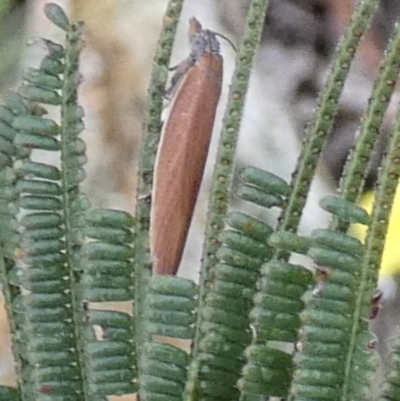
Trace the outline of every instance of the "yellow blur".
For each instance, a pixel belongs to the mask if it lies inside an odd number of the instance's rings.
[[[400,251],[400,189],[398,188],[395,197],[389,222],[388,230],[385,242],[380,271],[380,277],[385,276],[392,276],[400,273],[400,257],[399,259]],[[372,209],[374,198],[374,194],[372,190],[364,194],[360,202],[360,206],[364,208],[370,213]],[[352,233],[361,240],[363,241],[368,227],[357,224],[352,227]]]

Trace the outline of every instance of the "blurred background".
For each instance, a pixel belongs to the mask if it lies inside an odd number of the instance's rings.
[[[84,189],[94,206],[122,209],[134,213],[135,204],[136,166],[146,99],[146,91],[153,56],[166,7],[167,0],[58,0],[73,19],[84,21],[85,48],[82,53],[82,79],[80,99],[86,113],[84,138],[87,144],[89,161]],[[267,169],[289,180],[294,168],[304,130],[314,111],[318,91],[322,88],[339,35],[348,22],[356,0],[270,0],[262,41],[251,78],[237,152],[237,168],[248,164]],[[328,217],[317,205],[319,197],[334,191],[368,99],[381,57],[400,10],[400,2],[396,0],[382,0],[372,26],[359,49],[341,100],[338,115],[310,194],[301,227],[304,233],[328,223]],[[39,36],[62,42],[63,34],[42,15],[44,0],[0,0],[0,95],[18,87],[23,69],[37,64],[46,49]],[[186,0],[171,64],[175,65],[188,55],[187,31],[189,17],[196,16],[206,28],[228,36],[234,42],[239,41],[249,0]],[[204,181],[180,271],[181,275],[197,279],[211,170],[235,55],[229,44],[221,42],[225,65],[223,90]],[[398,320],[396,289],[396,272],[400,270],[400,264],[381,280],[384,307],[373,322],[375,332],[381,340],[379,349],[385,361],[389,342],[397,328]],[[14,384],[5,313],[0,312],[0,382]],[[391,126],[399,97],[397,92],[390,107],[368,172],[367,189],[373,187],[385,144],[385,137]],[[262,218],[275,223],[276,211],[267,216],[260,210],[251,210]],[[52,155],[38,153],[38,159],[50,162]],[[243,209],[249,208],[234,199],[232,204]]]

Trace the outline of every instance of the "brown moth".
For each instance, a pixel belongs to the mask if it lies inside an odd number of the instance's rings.
[[[189,26],[189,34],[191,49],[190,55],[175,68],[176,72],[172,80],[172,86],[168,93],[173,99],[169,115],[162,132],[155,165],[150,228],[150,245],[153,262],[153,273],[175,275],[180,263],[202,178],[213,128],[217,105],[220,97],[223,73],[223,60],[220,54],[219,43],[214,32],[204,29],[196,18],[191,18]]]

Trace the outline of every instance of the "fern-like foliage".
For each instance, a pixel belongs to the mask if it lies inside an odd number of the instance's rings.
[[[233,159],[245,93],[268,2],[264,0],[252,0],[238,59],[219,150],[211,199],[200,284],[178,277],[152,275],[148,236],[154,159],[161,127],[162,96],[173,38],[183,1],[171,0],[155,61],[139,176],[137,214],[135,218],[122,211],[93,209],[79,187],[84,178],[85,144],[79,136],[83,129],[83,109],[78,105],[79,55],[82,47],[81,24],[70,22],[60,7],[50,3],[45,6],[46,16],[66,34],[65,46],[45,39],[48,52],[38,68],[25,71],[22,89],[5,97],[0,109],[0,280],[10,322],[19,388],[0,386],[1,400],[42,401],[107,400],[109,396],[137,393],[142,401],[217,400],[259,400],[271,395],[296,400],[346,400],[367,399],[376,358],[367,325],[391,206],[400,173],[398,166],[400,121],[399,112],[381,168],[375,205],[370,216],[355,203],[363,185],[367,161],[399,72],[398,52],[400,28],[396,28],[384,58],[359,135],[342,180],[340,195],[323,197],[319,205],[333,215],[329,228],[316,228],[308,238],[296,232],[317,162],[336,114],[337,103],[358,43],[373,15],[378,0],[360,0],[352,21],[338,46],[336,59],[304,142],[301,156],[290,184],[273,174],[249,166],[240,172],[236,195],[244,201],[266,208],[279,208],[282,212],[276,229],[243,212],[227,211],[233,175]],[[382,400],[397,399],[398,343],[393,354],[393,370],[389,373]],[[353,222],[369,226],[365,245],[346,232]],[[308,255],[315,263],[314,273],[289,258],[294,254]],[[59,156],[59,167],[36,159],[35,149]],[[112,310],[107,302],[122,302],[134,313]],[[46,116],[49,105],[60,114],[59,124]]]
[[[128,313],[100,309],[102,302],[131,301],[133,297],[133,288],[132,265],[133,249],[131,245],[133,236],[132,228],[134,219],[128,214],[121,211],[112,210],[90,209],[85,215],[86,224],[84,232],[91,241],[84,244],[81,249],[81,266],[83,270],[80,280],[79,293],[82,304],[86,306],[83,311],[84,321],[80,335],[82,335],[86,382],[89,398],[94,400],[105,399],[107,395],[132,393],[138,389],[132,381],[137,373],[135,361],[135,345],[132,340],[134,336],[133,320]],[[88,302],[100,303],[98,308],[91,310]]]
[[[193,364],[196,370],[188,384],[190,389],[196,388],[195,393],[202,399],[216,400],[221,399],[237,399],[239,395],[236,383],[240,376],[244,350],[251,338],[248,316],[252,305],[252,299],[255,293],[255,285],[259,277],[260,268],[263,262],[270,257],[272,253],[270,248],[266,242],[272,230],[269,226],[249,216],[239,213],[232,213],[227,216],[226,222],[227,226],[221,234],[222,245],[217,254],[217,262],[214,268],[215,279],[205,298],[204,307],[199,311],[202,315],[201,325],[198,329],[201,334]]]
[[[66,47],[45,39],[48,52],[37,69],[30,69],[25,72],[23,84],[19,92],[8,95],[0,109],[1,179],[0,209],[1,281],[13,333],[13,347],[19,383],[18,391],[1,387],[1,394],[10,399],[33,400],[105,400],[109,394],[124,394],[134,392],[135,360],[133,321],[130,314],[91,307],[91,303],[109,301],[132,301],[134,284],[132,262],[133,218],[125,213],[116,211],[91,210],[89,202],[81,192],[80,185],[85,176],[83,167],[86,162],[85,144],[79,136],[83,129],[83,111],[77,102],[77,91],[80,80],[79,56],[83,43],[79,23],[70,23],[60,6],[50,3],[45,6],[45,12],[49,19],[66,33]],[[33,148],[59,155],[60,167],[36,161]],[[47,104],[60,112],[60,124],[45,116]]]
[[[353,363],[359,363],[361,370],[368,366],[368,360],[360,361],[364,356],[368,358],[367,352],[368,348],[364,342],[370,340],[367,327],[367,319],[358,333],[352,333],[353,318],[352,314],[356,306],[357,296],[356,290],[359,279],[361,263],[364,252],[364,247],[358,240],[348,235],[324,229],[320,229],[313,232],[312,236],[314,243],[308,253],[319,267],[317,284],[310,295],[305,308],[301,315],[302,323],[298,345],[298,351],[295,357],[296,366],[291,391],[293,399],[312,399],[320,397],[326,399],[335,399],[345,383],[346,358],[351,338],[355,336],[354,341],[357,341],[358,354],[354,356]],[[344,220],[366,224],[369,219],[367,214],[363,209],[340,198],[331,196],[322,200],[321,204],[327,210]],[[368,387],[368,375],[363,374],[353,385],[350,398],[365,398]]]
[[[324,91],[319,98],[318,109],[307,133],[291,185],[290,195],[284,207],[277,233],[271,239],[271,243],[277,248],[272,261],[265,266],[260,283],[260,292],[256,295],[254,308],[251,313],[256,334],[249,349],[255,346],[264,354],[269,355],[271,361],[282,346],[273,341],[287,341],[287,347],[297,341],[299,329],[303,333],[304,325],[299,318],[299,313],[304,307],[303,303],[305,292],[312,281],[305,269],[287,262],[291,253],[307,253],[313,243],[313,239],[305,239],[296,234],[302,211],[319,156],[323,148],[335,117],[338,100],[346,78],[355,50],[373,15],[377,1],[359,1],[350,24],[345,31],[336,51],[336,57]],[[262,365],[249,351],[247,362],[244,368],[244,376],[240,383],[243,389],[244,399],[248,397],[273,395],[280,396],[287,394],[290,382],[286,381],[287,388],[277,386],[268,388],[265,384],[266,380],[263,374],[279,377],[279,370],[270,369],[268,365]],[[266,303],[262,300],[275,293],[276,284],[282,289],[280,294],[282,302]],[[294,305],[282,311],[284,303]],[[319,398],[321,394],[315,393],[315,399]],[[305,397],[313,398],[311,393]],[[291,291],[294,285],[296,290]],[[310,353],[312,348],[307,348]]]
[[[189,359],[187,352],[173,345],[164,343],[165,339],[174,340],[193,340],[194,332],[194,323],[196,319],[195,311],[197,288],[192,281],[177,277],[161,276],[156,275],[150,279],[144,318],[145,330],[152,339],[144,344],[143,353],[141,357],[141,376],[140,398],[147,400],[182,400],[186,382]]]

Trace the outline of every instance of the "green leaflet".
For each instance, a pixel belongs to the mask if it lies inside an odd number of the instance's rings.
[[[308,253],[317,264],[319,271],[317,285],[306,299],[306,309],[300,314],[302,323],[298,345],[298,352],[295,358],[295,368],[291,390],[291,396],[300,399],[312,399],[319,398],[337,400],[339,389],[343,386],[344,380],[343,370],[344,370],[349,340],[352,334],[353,326],[352,312],[356,302],[356,290],[364,249],[363,245],[356,239],[344,233],[318,229],[311,234],[315,244],[310,248]],[[343,221],[368,222],[369,217],[364,210],[338,197],[329,196],[323,199],[321,203]],[[354,355],[355,360],[359,361],[361,369],[368,350],[360,348],[359,355]],[[360,339],[359,347],[365,346],[365,341]],[[361,391],[362,385],[360,384],[357,391]],[[334,369],[326,370],[330,366],[334,366]]]
[[[49,72],[45,70],[27,69],[24,73],[23,77],[25,81],[26,81],[35,86],[41,87],[49,89],[57,90],[61,89],[62,85],[62,80],[56,75],[48,73]]]
[[[70,25],[68,18],[65,13],[61,8],[61,7],[53,3],[49,3],[44,6],[44,11],[47,17],[57,26],[61,29],[67,32],[69,31]]]
[[[156,339],[160,336],[178,339],[193,340],[194,326],[196,318],[195,312],[197,288],[193,281],[173,276],[154,275],[149,282],[148,293],[146,297],[146,307],[144,315],[144,324],[150,336],[155,336],[152,341],[145,343],[141,366],[142,371],[140,393],[144,400],[159,400],[182,399],[186,381],[189,356],[186,352],[174,346],[163,343]]]
[[[286,181],[272,173],[257,168],[251,167],[246,167],[240,172],[240,176],[248,186],[253,186],[261,190],[266,193],[284,197],[290,195],[290,186]]]
[[[193,339],[194,325],[196,318],[196,314],[194,314],[195,306],[196,287],[192,281],[183,279],[177,277],[157,275],[151,278],[149,285],[149,292],[146,298],[146,311],[145,313],[147,329],[151,335],[156,335],[175,338],[188,339]]]
[[[30,149],[36,149],[51,150],[56,152],[60,150],[60,145],[55,138],[49,138],[44,136],[32,134],[21,133],[17,137],[14,142],[16,146],[26,147]]]
[[[144,380],[141,384],[141,393],[145,400],[181,400],[187,373],[187,366],[190,358],[186,352],[171,345],[157,342],[144,343],[144,352],[146,357],[143,363],[143,374]]]
[[[57,76],[57,75],[62,73],[64,69],[63,63],[58,58],[54,58],[53,55],[48,55],[41,61],[40,68],[37,72],[39,74],[43,72],[44,73],[48,73],[48,74]]]
[[[327,211],[341,219],[345,220],[352,223],[359,223],[365,225],[369,223],[369,217],[367,212],[361,207],[357,205],[352,202],[338,196],[328,195],[321,199],[320,206]]]
[[[40,87],[29,84],[24,84],[26,85],[22,86],[19,92],[22,97],[30,101],[36,102],[43,103],[56,106],[61,105],[62,99],[58,92],[53,90]]]
[[[278,196],[267,194],[261,190],[257,188],[250,186],[242,185],[238,185],[236,192],[237,196],[243,200],[245,200],[266,208],[275,207],[273,206],[281,207],[283,206],[282,199]]]
[[[272,229],[265,229],[261,223],[243,219],[242,215],[236,214],[232,217],[228,217],[228,224],[232,224],[238,229],[244,229],[240,236],[226,231],[222,233],[223,244],[216,254],[223,263],[218,264],[215,273],[215,288],[222,296],[229,297],[230,303],[215,303],[214,308],[224,308],[232,314],[228,316],[218,311],[213,311],[213,321],[221,325],[227,325],[236,332],[246,331],[249,322],[243,325],[243,317],[238,315],[238,309],[246,310],[251,322],[257,327],[256,344],[249,346],[251,350],[257,349],[265,357],[257,358],[254,352],[247,352],[248,363],[243,366],[242,376],[237,385],[242,394],[249,396],[260,394],[273,394],[277,396],[284,396],[291,379],[292,363],[290,355],[270,347],[264,348],[257,344],[258,341],[295,341],[300,323],[300,313],[304,307],[302,297],[312,281],[312,274],[300,266],[296,266],[282,261],[270,260],[274,254],[272,247],[289,252],[306,253],[312,244],[312,240],[290,232],[280,232],[272,233]],[[289,185],[283,180],[271,173],[249,167],[242,170],[240,176],[243,181],[236,194],[243,199],[265,207],[283,206],[290,191]],[[255,294],[255,283],[262,274],[259,284],[263,291]],[[236,305],[238,298],[248,302],[245,307]],[[243,364],[243,348],[237,350],[236,355],[240,355]],[[212,314],[205,306],[203,315]],[[220,275],[226,273],[225,281],[219,280]],[[261,262],[267,262],[260,270]],[[210,294],[206,298],[209,304]],[[247,268],[246,278],[244,273]]]
[[[131,393],[135,391],[135,387],[132,380],[135,374],[132,363],[133,359],[134,348],[133,344],[129,341],[132,337],[132,321],[128,314],[120,312],[95,310],[90,312],[88,318],[89,323],[100,329],[100,341],[94,338],[89,341],[86,346],[87,360],[87,375],[89,390],[93,397],[115,394]]]
[[[233,212],[228,214],[225,220],[226,224],[237,232],[242,233],[247,237],[251,238],[262,243],[265,243],[274,230],[268,225],[255,218],[239,212]]]
[[[60,131],[60,127],[54,121],[50,119],[44,118],[40,116],[25,115],[21,116],[15,118],[12,123],[12,127],[17,130],[26,131],[37,134],[48,135],[57,135]]]
[[[290,383],[292,370],[292,364],[289,355],[281,351],[280,354],[276,356],[276,361],[287,361],[287,365],[282,368],[278,368],[274,363],[270,367],[266,365],[265,361],[256,362],[248,364],[243,368],[243,373],[246,377],[246,380],[239,380],[238,385],[240,390],[244,393],[251,395],[256,395],[262,393],[267,393],[272,392],[277,395],[284,396],[287,387]],[[252,354],[249,358],[255,358]]]
[[[36,195],[49,196],[61,196],[61,188],[59,184],[52,182],[48,182],[44,180],[40,180],[26,179],[21,177],[15,184],[15,194],[19,195],[23,193],[27,193]]]
[[[60,179],[61,175],[60,171],[57,167],[49,165],[42,163],[26,160],[19,163],[17,161],[14,166],[17,173],[27,175],[28,177],[31,175],[40,178],[42,178],[53,181],[57,181]]]
[[[12,127],[12,123],[16,115],[11,105],[0,106],[0,139],[1,143],[0,150],[0,167],[11,167],[12,163],[12,156],[16,155],[16,150],[14,147],[13,142],[16,135],[16,131]],[[9,98],[12,96],[8,96]],[[5,173],[5,169],[3,173]],[[2,178],[5,179],[6,177]]]
[[[306,254],[308,251],[312,243],[311,238],[302,236],[289,232],[283,231],[279,231],[272,234],[269,240],[269,244],[275,248],[278,249],[290,252],[294,252],[302,254]]]
[[[283,207],[284,199],[290,192],[290,186],[281,178],[271,173],[252,167],[246,167],[241,171],[239,176],[244,182],[237,187],[236,194],[239,198],[267,208],[278,206]]]
[[[356,238],[350,236],[346,234],[325,229],[317,229],[313,231],[313,238],[314,242],[320,246],[324,246],[337,251],[341,251],[347,254],[354,254],[359,257],[364,255],[364,246],[361,241]]]
[[[193,390],[201,397],[209,399],[233,399],[239,395],[236,386],[243,364],[243,353],[251,338],[248,315],[251,307],[257,281],[262,263],[270,258],[272,254],[272,250],[268,244],[268,238],[272,231],[271,227],[251,217],[241,213],[232,213],[227,216],[226,220],[227,226],[221,235],[222,245],[217,253],[218,261],[215,266],[215,278],[211,287],[205,297],[205,301],[201,311],[202,317],[200,330],[202,334],[197,345],[197,350],[186,390],[187,395]]]
[[[132,256],[133,258],[132,239],[133,219],[128,213],[115,210],[89,209],[84,216],[86,224],[82,231],[93,240],[83,245],[81,254],[83,258],[81,264],[83,271],[81,282],[82,299],[86,302],[131,301],[134,296]],[[137,376],[135,360],[135,344],[131,342],[134,335],[133,320],[128,313],[98,309],[94,310],[88,310],[87,321],[91,325],[85,329],[87,341],[85,345],[88,390],[93,399],[106,395],[132,393],[137,390],[132,379]]]
[[[250,319],[257,329],[255,341],[246,351],[247,360],[243,370],[243,376],[238,383],[239,388],[244,395],[250,397],[262,394],[272,394],[276,396],[285,396],[291,381],[291,373],[293,369],[291,356],[282,351],[266,345],[268,341],[289,342],[296,341],[300,324],[300,313],[304,307],[303,295],[313,282],[313,274],[302,266],[273,259],[262,266],[259,286],[263,289],[254,296],[254,306],[250,313]],[[310,241],[291,233],[273,233],[275,237],[269,242],[285,249],[303,253],[309,247]]]
[[[255,306],[250,315],[252,320],[259,328],[258,337],[259,339],[275,341],[295,341],[297,337],[297,329],[299,321],[299,311],[303,310],[304,304],[301,298],[313,280],[313,274],[302,267],[281,261],[272,260],[263,266],[263,274],[261,284],[263,287],[264,291],[257,294],[254,300]]]

